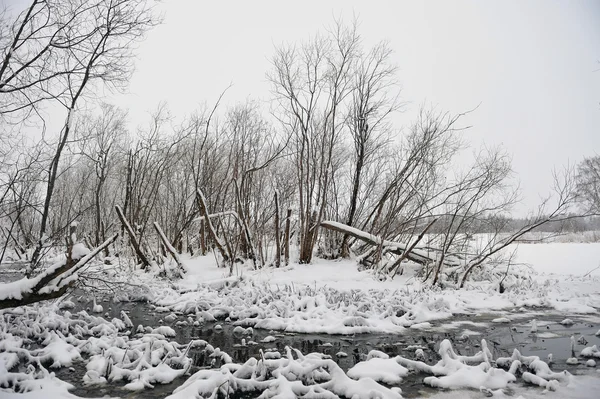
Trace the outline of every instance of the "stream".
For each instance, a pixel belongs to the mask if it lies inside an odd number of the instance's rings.
[[[577,355],[585,346],[600,345],[600,337],[594,335],[600,327],[600,317],[596,315],[580,315],[568,316],[574,323],[568,327],[560,323],[566,316],[547,309],[518,309],[490,314],[455,314],[451,320],[438,320],[423,328],[407,328],[403,334],[372,334],[336,335],[286,333],[256,329],[250,331],[238,328],[224,316],[221,320],[194,326],[187,322],[187,315],[177,314],[175,320],[165,317],[170,314],[157,312],[154,305],[144,302],[111,302],[108,297],[101,302],[104,308],[103,317],[108,320],[119,318],[122,309],[128,314],[135,327],[130,334],[135,335],[137,325],[156,327],[163,325],[172,327],[176,332],[175,340],[182,345],[194,339],[201,339],[229,354],[235,363],[245,363],[250,357],[261,358],[260,351],[276,350],[283,353],[286,346],[296,348],[304,354],[316,352],[328,355],[345,371],[366,358],[367,353],[375,348],[391,356],[399,355],[411,359],[415,359],[415,349],[424,350],[426,364],[434,364],[439,358],[437,353],[441,340],[449,339],[458,355],[473,355],[480,350],[481,338],[486,340],[494,358],[510,356],[515,348],[525,355],[536,355],[546,362],[548,354],[553,353],[552,370],[558,372],[566,370],[573,374],[597,374],[582,361],[576,365],[567,365],[566,360],[571,357],[570,336],[585,337],[587,344],[578,344],[575,351]],[[53,371],[57,377],[74,385],[73,394],[83,397],[99,397],[106,396],[128,398],[164,398],[185,382],[188,376],[179,378],[168,384],[157,384],[154,389],[133,392],[123,389],[123,382],[89,386],[84,385],[82,379],[86,372],[85,361],[78,361],[71,368],[64,367]],[[427,397],[440,391],[423,384],[424,374],[412,372],[400,384],[405,398]],[[211,360],[204,349],[191,349],[188,355],[194,362],[192,372],[211,367]],[[20,277],[14,267],[2,267],[0,271],[0,281],[10,281]],[[90,312],[94,302],[83,300],[73,300],[77,307],[68,310],[73,313],[83,310]],[[538,333],[530,333],[532,318],[538,321]],[[257,393],[244,393],[231,398],[255,398]],[[511,323],[498,322],[498,317],[509,317]],[[79,292],[71,298],[92,298]],[[268,342],[262,342],[268,336],[275,339]]]
[[[283,354],[286,346],[294,347],[304,354],[316,352],[328,355],[345,371],[366,358],[369,351],[375,349],[392,356],[400,355],[414,360],[416,348],[424,349],[426,363],[433,364],[439,359],[437,353],[441,340],[449,339],[458,355],[473,355],[480,350],[481,339],[485,338],[494,357],[510,357],[515,348],[525,355],[536,355],[546,362],[548,354],[553,353],[552,371],[567,370],[573,374],[584,374],[592,372],[582,361],[577,365],[567,365],[566,360],[571,357],[570,338],[573,334],[577,338],[583,335],[588,342],[586,346],[577,344],[576,353],[585,347],[600,343],[600,337],[593,335],[600,327],[600,317],[581,315],[571,318],[575,324],[566,327],[560,323],[566,317],[546,309],[527,309],[527,313],[517,309],[499,314],[457,315],[451,320],[440,320],[432,323],[431,328],[407,328],[403,334],[372,334],[336,335],[286,333],[256,329],[250,335],[237,333],[233,322],[221,320],[196,326],[176,324],[187,319],[184,314],[169,322],[163,320],[169,313],[156,312],[153,305],[143,302],[112,303],[105,300],[103,304],[105,311],[104,318],[109,320],[120,315],[121,309],[126,311],[134,325],[154,326],[167,325],[173,328],[177,334],[173,339],[180,343],[185,343],[193,339],[201,339],[229,354],[235,363],[243,363],[251,357],[260,358],[260,350],[266,351],[276,350]],[[56,371],[57,377],[73,384],[76,388],[70,392],[82,397],[115,396],[126,398],[164,398],[185,381],[188,377],[179,378],[168,384],[158,385],[153,389],[136,392],[125,391],[120,384],[109,384],[102,386],[83,386],[82,381],[86,366],[82,363],[74,366],[75,371],[63,368]],[[412,373],[400,384],[405,398],[426,397],[439,391],[423,384],[424,374]],[[192,350],[189,355],[194,361],[194,372],[201,368],[210,367],[210,360],[203,350]],[[92,302],[78,302],[75,311],[91,308]],[[531,318],[538,320],[538,333],[530,333]],[[512,323],[495,323],[491,321],[499,317],[510,317]],[[244,398],[256,397],[257,394],[248,393],[235,397]],[[271,342],[260,342],[269,336],[276,339]]]

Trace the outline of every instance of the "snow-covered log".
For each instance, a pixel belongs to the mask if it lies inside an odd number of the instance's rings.
[[[72,287],[78,277],[76,273],[98,254],[116,240],[118,233],[109,238],[102,244],[90,252],[82,245],[79,249],[77,246],[73,249],[72,256],[63,261],[54,264],[37,276],[32,278],[25,278],[10,283],[0,284],[0,309],[10,308],[57,298],[65,294],[68,289]]]
[[[412,261],[422,264],[427,264],[435,261],[426,252],[415,248],[410,249],[408,245],[402,243],[385,240],[383,240],[383,248],[391,252],[401,255],[407,253],[406,258]],[[371,245],[378,246],[382,244],[381,238],[353,227],[338,222],[330,221],[321,221],[321,227],[347,234]]]

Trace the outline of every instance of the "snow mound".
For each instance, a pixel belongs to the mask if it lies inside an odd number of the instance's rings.
[[[586,357],[593,357],[600,358],[600,349],[599,351],[597,345],[593,345],[592,347],[587,347],[585,348],[580,352],[581,356]]]
[[[351,378],[358,380],[366,377],[371,378],[376,381],[385,383],[389,385],[395,385],[400,384],[402,378],[408,376],[408,369],[399,364],[395,358],[387,359],[377,357],[373,357],[367,360],[359,362],[355,366],[348,370],[347,375]]]

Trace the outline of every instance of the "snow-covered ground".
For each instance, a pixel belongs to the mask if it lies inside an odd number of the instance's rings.
[[[552,242],[554,243],[536,244],[521,244],[517,246],[517,261],[528,263],[538,272],[548,274],[552,273],[561,274],[582,276],[588,273],[592,275],[600,276],[600,243],[568,243]]]
[[[311,265],[292,265],[278,269],[252,270],[243,265],[236,267],[232,277],[224,268],[218,268],[212,256],[184,260],[187,272],[183,281],[159,279],[151,273],[116,272],[110,277],[137,284],[137,290],[112,297],[119,302],[147,297],[162,316],[163,324],[141,327],[131,324],[126,313],[114,318],[104,317],[98,303],[88,312],[70,313],[71,301],[2,311],[0,332],[0,387],[18,387],[23,393],[0,392],[0,396],[13,398],[34,397],[51,397],[72,398],[67,386],[45,368],[70,367],[76,361],[85,361],[87,370],[82,383],[91,384],[121,383],[130,389],[149,389],[153,385],[172,381],[191,370],[190,352],[199,347],[215,360],[213,369],[197,371],[172,394],[174,398],[215,396],[217,391],[244,390],[264,392],[263,397],[296,397],[300,395],[327,397],[401,397],[401,390],[387,388],[385,384],[401,387],[410,370],[421,372],[426,385],[460,391],[436,395],[441,398],[519,395],[525,398],[593,397],[599,386],[600,376],[595,367],[586,368],[583,363],[600,355],[593,347],[600,339],[592,335],[587,338],[589,345],[577,342],[577,360],[587,372],[583,376],[553,371],[544,360],[516,352],[505,359],[492,358],[483,340],[479,346],[480,352],[468,357],[457,354],[450,341],[437,341],[435,352],[424,353],[417,347],[413,357],[388,355],[378,351],[362,354],[366,358],[345,373],[330,357],[319,353],[301,353],[294,348],[264,353],[243,363],[234,363],[229,355],[205,341],[178,342],[170,325],[182,328],[221,320],[246,332],[250,328],[278,332],[331,334],[386,333],[401,337],[413,332],[458,327],[464,337],[475,335],[485,340],[485,329],[506,323],[522,330],[535,316],[540,339],[550,339],[553,333],[540,330],[548,326],[549,317],[580,318],[596,324],[600,307],[600,268],[600,244],[551,243],[547,244],[520,244],[517,262],[530,265],[514,265],[512,276],[505,281],[506,291],[500,294],[497,282],[471,282],[463,289],[434,289],[424,286],[417,275],[417,265],[407,266],[401,276],[382,281],[369,271],[359,271],[352,260],[332,261],[317,260]],[[486,322],[469,322],[463,317],[493,313]],[[14,365],[32,364],[15,372]],[[250,344],[251,336],[238,344]]]

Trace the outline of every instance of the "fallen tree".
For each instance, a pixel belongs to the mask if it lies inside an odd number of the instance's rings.
[[[379,237],[356,228],[338,222],[330,221],[324,221],[320,223],[321,227],[339,232],[351,236],[368,244],[375,246],[381,246],[383,251],[387,251],[399,255],[404,256],[404,258],[420,264],[426,265],[435,261],[435,259],[428,255],[427,252],[409,245],[398,242],[383,240]]]
[[[65,261],[60,261],[49,267],[38,275],[31,278],[24,278],[10,283],[0,284],[0,309],[4,309],[26,305],[46,300],[59,298],[72,288],[77,281],[79,277],[76,273],[80,270],[98,254],[115,241],[118,237],[118,233],[116,233],[95,249],[90,251],[82,245],[69,245],[66,256]]]

